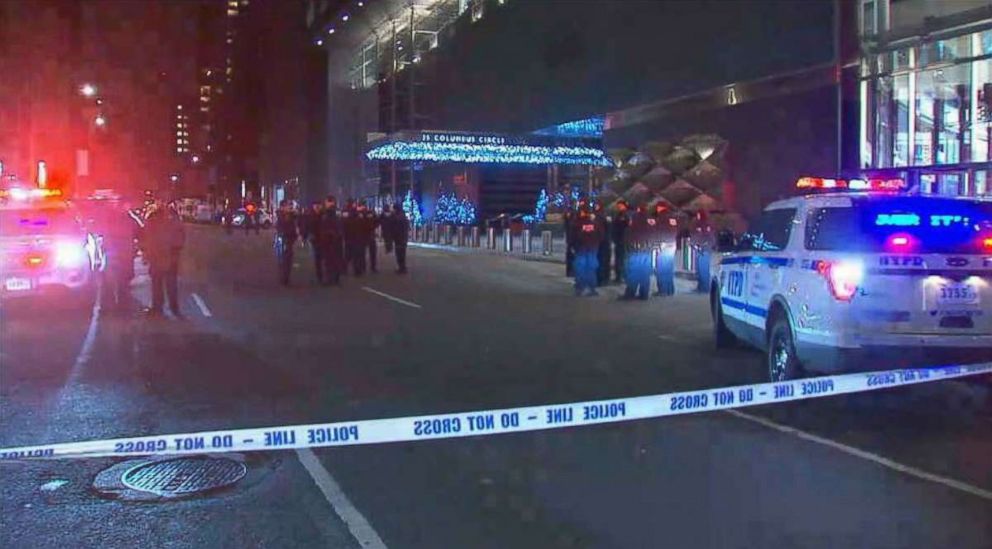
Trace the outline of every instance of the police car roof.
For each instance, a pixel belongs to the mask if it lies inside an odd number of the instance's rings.
[[[992,204],[992,197],[968,197],[921,194],[861,191],[841,191],[837,192],[826,192],[812,193],[773,201],[764,208],[770,210],[794,207],[798,207],[802,204],[818,204],[829,203],[835,205],[847,198],[851,202],[865,200],[895,198],[904,198],[924,200],[954,200],[964,202],[978,202]]]

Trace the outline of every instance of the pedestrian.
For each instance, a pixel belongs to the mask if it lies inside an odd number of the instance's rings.
[[[619,284],[623,277],[626,264],[625,254],[627,245],[626,242],[626,233],[631,221],[627,203],[621,199],[616,206],[616,213],[612,220],[610,236],[613,244],[614,282]]]
[[[398,274],[407,274],[406,256],[409,231],[409,223],[405,213],[400,204],[394,204],[392,214],[390,217],[390,232],[394,248]]]
[[[319,240],[322,251],[324,284],[338,285],[342,274],[346,271],[346,265],[343,246],[344,238],[343,219],[337,214],[336,199],[332,196],[328,196],[325,201],[322,214],[319,218]]]
[[[575,213],[572,208],[572,206],[568,206],[563,215],[563,222],[565,241],[565,253],[566,277],[572,277],[574,274],[573,268],[574,262],[574,250],[572,240],[572,230],[575,218]]]
[[[231,235],[233,232],[233,211],[229,206],[225,206],[222,216],[223,217],[222,221],[225,227],[225,231],[227,235]]]
[[[364,275],[365,271],[365,253],[366,245],[363,236],[363,221],[357,205],[353,199],[348,199],[345,210],[342,214],[343,222],[345,254],[346,261],[352,270],[352,274],[357,277]]]
[[[377,273],[377,251],[376,230],[380,225],[380,221],[378,216],[374,210],[362,206],[363,210],[363,230],[362,235],[368,254],[368,265],[371,273]],[[363,248],[362,253],[366,253]]]
[[[596,201],[593,209],[598,225],[603,237],[600,241],[597,256],[598,263],[597,274],[597,286],[604,286],[609,282],[610,278],[611,240],[609,237],[611,230],[611,218],[606,214],[605,209],[601,201]]]
[[[619,298],[623,300],[631,300],[635,298],[645,300],[649,297],[651,282],[652,245],[651,240],[653,224],[657,222],[648,215],[644,207],[639,207],[630,221],[629,226],[625,231],[625,271],[624,276],[626,287],[624,295]]]
[[[598,255],[601,241],[605,236],[602,226],[588,204],[582,204],[573,222],[572,229],[572,240],[575,251],[573,272],[575,277],[574,291],[576,296],[580,296],[587,291],[590,296],[599,295],[596,290],[598,265]]]
[[[716,244],[716,234],[710,222],[707,213],[701,210],[695,216],[692,230],[690,234],[690,243],[696,255],[697,293],[709,293],[711,281],[711,263],[712,253]]]
[[[385,207],[379,219],[379,223],[384,244],[385,252],[387,255],[393,253],[393,245],[394,241],[393,230],[393,208]]]
[[[323,242],[321,225],[324,208],[320,202],[313,202],[304,219],[304,228],[301,232],[302,236],[309,244],[314,264],[315,279],[317,284],[324,284],[324,258],[325,246]]]
[[[143,236],[142,249],[149,266],[152,289],[152,305],[146,312],[153,316],[162,316],[165,298],[167,293],[171,313],[177,318],[183,318],[179,305],[178,290],[178,275],[180,255],[185,239],[184,228],[175,211],[167,206],[161,201],[156,201],[146,221]]]
[[[104,248],[106,256],[106,279],[109,283],[110,295],[110,305],[107,309],[125,310],[129,296],[129,287],[134,275],[135,239],[138,233],[138,225],[128,203],[124,202],[113,211],[107,221],[102,234]]]
[[[676,214],[670,210],[665,204],[659,202],[655,206],[653,216],[653,226],[654,240],[656,245],[655,274],[657,286],[656,296],[669,296],[674,295],[675,291],[674,281],[675,269],[676,241],[678,232],[678,220]]]
[[[276,221],[276,246],[280,280],[284,286],[288,286],[293,265],[293,249],[298,236],[297,222],[295,213],[291,208],[288,200],[283,200],[280,204]]]

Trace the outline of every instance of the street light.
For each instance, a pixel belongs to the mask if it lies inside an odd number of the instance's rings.
[[[178,182],[179,178],[179,175],[174,173],[170,175],[170,181],[174,183]]]
[[[199,155],[195,155],[194,153],[191,158],[192,163],[197,164],[195,163],[199,163],[200,159]]]
[[[88,97],[92,97],[96,95],[98,89],[94,85],[89,83],[84,83],[80,88],[80,92],[83,96]]]
[[[107,124],[107,120],[102,114],[98,114],[95,118],[94,120],[94,124],[98,127],[103,127]]]

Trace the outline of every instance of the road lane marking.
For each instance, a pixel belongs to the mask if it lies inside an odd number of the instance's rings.
[[[205,318],[206,317],[212,317],[212,314],[205,302],[197,293],[191,293],[191,297]]]
[[[297,457],[341,520],[345,523],[352,535],[361,547],[368,549],[386,549],[386,545],[378,534],[367,520],[348,498],[336,481],[320,462],[312,450],[308,448],[296,449]]]
[[[783,425],[768,419],[737,410],[723,410],[728,414],[775,430],[811,442],[817,443],[866,460],[901,473],[934,483],[975,496],[992,501],[992,491],[987,490],[967,483],[925,471],[912,466],[902,464],[879,455],[810,433],[796,428]]]
[[[366,291],[380,296],[398,303],[414,308],[421,309],[422,306],[412,302],[404,300],[400,298],[379,291],[374,289],[367,286],[363,286],[362,289]]]

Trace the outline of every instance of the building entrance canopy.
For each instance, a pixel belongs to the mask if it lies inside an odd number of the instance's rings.
[[[612,162],[601,146],[601,140],[593,138],[572,138],[534,134],[520,135],[425,130],[398,132],[371,142],[366,153],[369,160],[392,160],[434,162],[455,162],[489,164],[555,164],[611,166]]]

